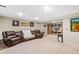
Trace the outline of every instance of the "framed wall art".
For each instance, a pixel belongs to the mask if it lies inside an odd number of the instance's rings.
[[[30,22],[28,21],[20,21],[20,26],[30,26]]]
[[[30,22],[30,27],[34,27],[34,22]]]
[[[19,26],[19,21],[17,20],[13,20],[12,23],[13,26]]]
[[[79,18],[74,18],[72,19],[71,19],[70,23],[71,31],[74,32],[79,32]]]

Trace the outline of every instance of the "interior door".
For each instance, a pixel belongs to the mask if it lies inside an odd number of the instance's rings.
[[[47,28],[48,34],[52,34],[52,25],[50,24],[49,23],[47,27],[48,29]]]

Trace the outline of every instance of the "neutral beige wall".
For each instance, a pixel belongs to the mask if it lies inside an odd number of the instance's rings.
[[[75,44],[79,45],[79,32],[71,32],[70,29],[70,18],[66,19],[64,19],[63,22],[63,34],[64,42],[72,43]]]
[[[5,31],[17,31],[25,29],[34,30],[34,29],[38,29],[42,31],[45,31],[43,30],[45,29],[46,32],[47,29],[46,28],[44,28],[44,24],[42,24],[34,23],[34,27],[26,26],[12,26],[12,21],[13,19],[12,18],[4,17],[0,17],[0,39],[4,38],[2,36],[2,32]]]

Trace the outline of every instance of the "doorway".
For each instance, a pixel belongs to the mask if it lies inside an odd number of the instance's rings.
[[[47,26],[47,30],[48,34],[58,35],[59,34],[63,34],[63,22],[55,22],[57,23],[48,24]]]

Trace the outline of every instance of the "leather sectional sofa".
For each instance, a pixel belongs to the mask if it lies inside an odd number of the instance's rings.
[[[8,31],[2,32],[3,37],[3,41],[6,46],[10,47],[20,43],[23,42],[34,39],[42,38],[43,36],[43,32],[42,34],[40,30],[23,30],[21,31],[16,31],[18,32],[12,31]]]

